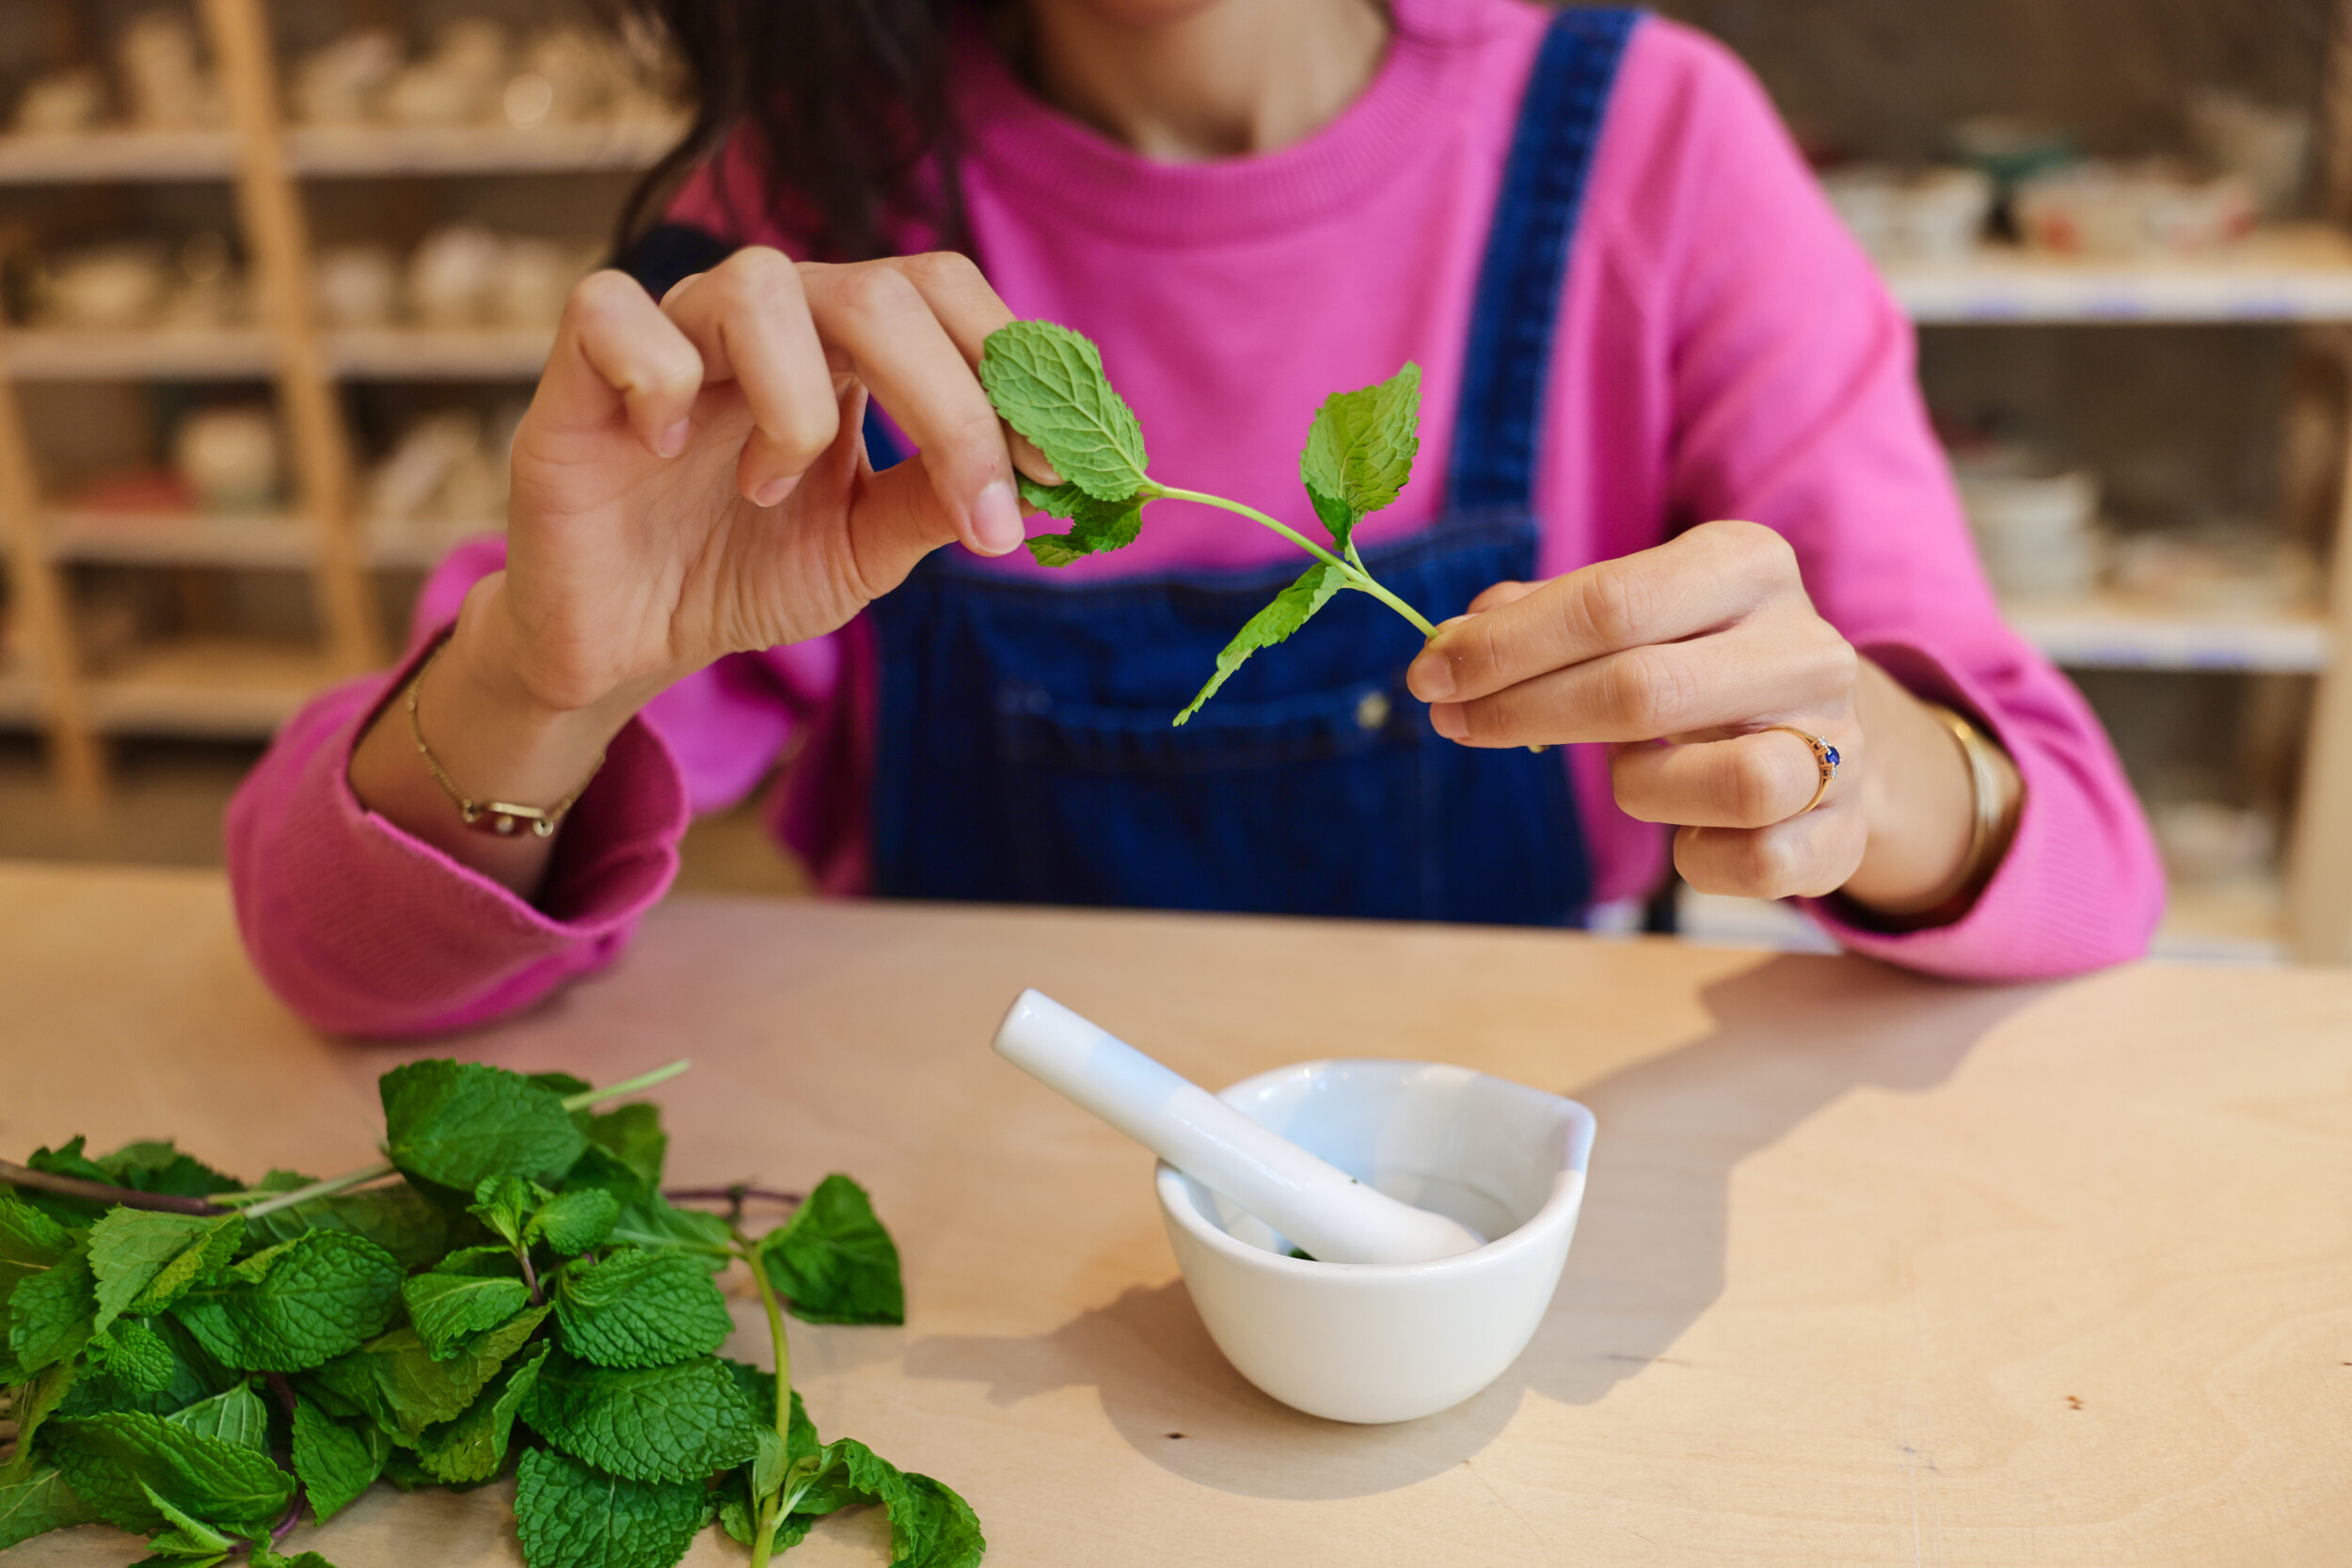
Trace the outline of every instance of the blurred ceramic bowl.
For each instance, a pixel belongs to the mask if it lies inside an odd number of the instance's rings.
[[[279,481],[279,451],[277,421],[267,406],[253,405],[208,408],[190,415],[182,425],[173,448],[177,470],[208,511],[248,512],[267,509],[276,500]]]
[[[1385,1194],[1446,1215],[1494,1240],[1466,1254],[1413,1265],[1339,1265],[1302,1259],[1263,1223],[1163,1163],[1155,1179],[1167,1230],[1191,1296],[1216,1343],[1242,1374],[1274,1399],[1311,1414],[1350,1423],[1388,1423],[1437,1413],[1471,1397],[1502,1375],[1531,1339],[1552,1298],[1577,1225],[1595,1123],[1586,1107],[1557,1096],[1454,1066],[1388,1060],[1328,1060],[1281,1068],[1232,1085],[1221,1100]]]
[[[2277,831],[2269,816],[2255,809],[2234,807],[2208,800],[2182,800],[2154,804],[2150,811],[2151,822],[2169,877],[2181,883],[2211,884],[2233,880],[2256,874],[2268,864],[2276,847]]]
[[[142,325],[151,320],[164,296],[170,271],[160,250],[145,244],[103,246],[61,256],[47,268],[42,288],[46,319],[58,325],[102,330],[120,330]]]
[[[504,257],[504,243],[488,230],[474,224],[455,224],[432,232],[420,244],[409,259],[406,279],[407,307],[422,325],[439,327],[463,327],[485,325],[490,318]]]
[[[401,290],[400,267],[390,249],[379,245],[364,244],[329,247],[320,253],[313,276],[321,314],[328,325],[340,328],[381,327],[389,324],[397,312]]]
[[[15,132],[28,135],[60,135],[85,132],[94,127],[103,116],[106,102],[103,87],[96,72],[84,67],[35,78],[24,90],[16,105],[12,121]]]

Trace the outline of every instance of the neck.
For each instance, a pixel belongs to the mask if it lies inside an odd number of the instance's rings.
[[[1381,0],[1200,0],[1192,6],[1106,5],[1104,0],[1028,0],[1017,15],[1013,45],[1037,92],[1059,108],[1152,159],[1186,162],[1268,151],[1305,138],[1337,117],[1371,82],[1387,42],[1391,25]]]

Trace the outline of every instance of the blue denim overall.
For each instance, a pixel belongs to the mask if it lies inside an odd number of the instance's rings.
[[[1588,865],[1561,756],[1464,748],[1436,736],[1403,677],[1422,641],[1407,624],[1367,594],[1342,593],[1288,641],[1247,663],[1185,727],[1171,726],[1235,631],[1298,572],[1298,563],[1068,587],[991,574],[955,547],[936,553],[870,611],[880,652],[880,707],[872,815],[876,892],[888,896],[1542,925],[1577,921],[1591,895]],[[1568,245],[1609,90],[1634,12],[1565,11],[1549,26],[1525,96],[1477,288],[1444,515],[1427,531],[1365,553],[1372,575],[1436,622],[1458,613],[1490,583],[1534,577],[1538,531],[1531,509],[1546,375]]]

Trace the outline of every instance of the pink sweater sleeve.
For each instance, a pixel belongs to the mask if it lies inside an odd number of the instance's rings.
[[[791,705],[757,659],[727,659],[672,689],[617,736],[602,769],[568,816],[540,900],[529,903],[364,808],[346,781],[352,748],[372,715],[405,688],[426,646],[454,617],[468,588],[503,563],[503,542],[490,538],[463,545],[436,571],[419,600],[409,653],[395,670],[345,684],[314,700],[282,731],[230,805],[226,825],[228,868],[241,932],[259,972],[288,1006],[323,1031],[399,1037],[469,1027],[531,1004],[567,979],[610,962],[676,872],[678,841],[693,811],[723,804],[751,788],[777,757],[789,728]]]
[[[1757,84],[1727,53],[1688,30],[1650,24],[1643,46],[1669,55],[1647,111],[1682,118],[1686,134],[1648,140],[1679,166],[1650,169],[1643,185],[1672,204],[1645,226],[1662,248],[1630,283],[1649,298],[1670,341],[1665,357],[1675,415],[1666,504],[1679,524],[1733,516],[1771,525],[1796,547],[1809,593],[1823,615],[1911,689],[1978,716],[2016,760],[2027,790],[2018,836],[2003,865],[1970,913],[1948,927],[1897,936],[1862,930],[1819,901],[1810,911],[1844,945],[1915,969],[1961,978],[2015,980],[2077,973],[2138,956],[2163,909],[2162,873],[2140,809],[2095,718],[2074,687],[2002,620],[1974,551],[1949,475],[1916,389],[1912,327],[1820,194]]]

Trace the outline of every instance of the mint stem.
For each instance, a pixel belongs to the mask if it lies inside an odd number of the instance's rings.
[[[211,1199],[149,1193],[83,1179],[35,1170],[9,1162],[0,1161],[0,1183],[140,1210],[208,1216],[229,1212]]]
[[[739,1231],[735,1232],[741,1256],[751,1270],[768,1319],[772,1339],[776,1377],[774,1422],[776,1434],[788,1455],[791,1398],[791,1372],[789,1349],[781,1306],[756,1248]],[[758,1499],[750,1568],[766,1568],[772,1552],[774,1536],[784,1518],[782,1491]]]
[[[607,1101],[637,1093],[680,1075],[691,1067],[689,1059],[678,1059],[610,1086],[589,1089],[564,1099],[563,1102],[565,1111],[580,1111]]]
[[[1348,561],[1341,559],[1279,520],[1250,506],[1214,495],[1161,485],[1156,498],[1187,500],[1226,510],[1253,520],[1290,540],[1312,556],[1343,573],[1348,585],[1369,594],[1395,610],[1425,637],[1434,636],[1436,628],[1425,617],[1376,581],[1357,559],[1351,543]]]

